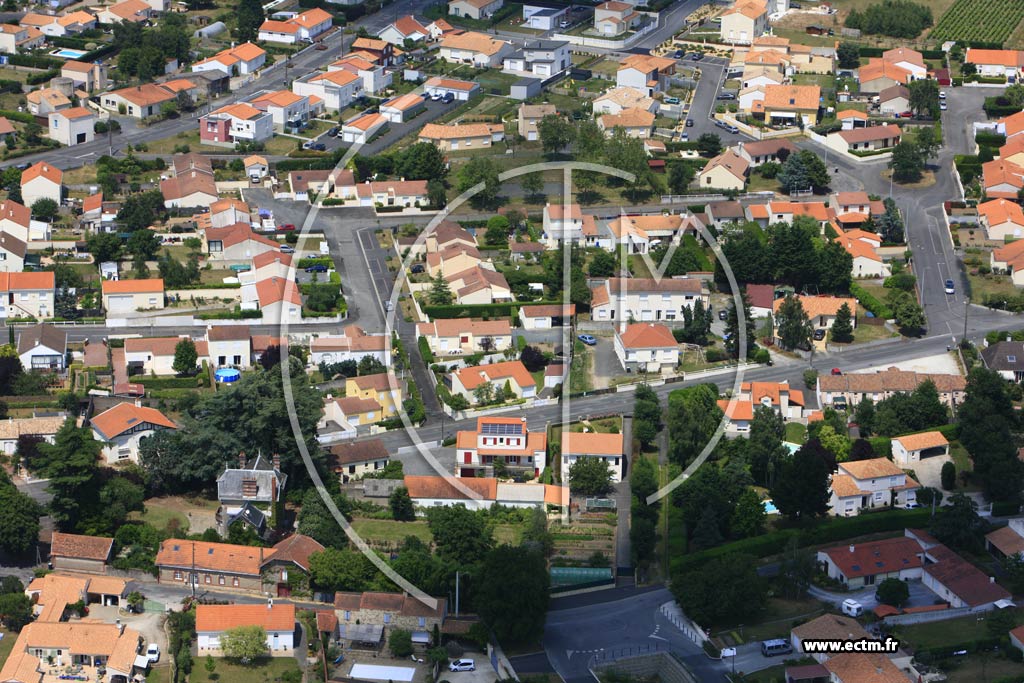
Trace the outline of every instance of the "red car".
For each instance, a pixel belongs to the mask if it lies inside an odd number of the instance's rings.
[[[837,368],[832,368],[831,373],[832,375],[837,376],[842,375],[841,369]]]
[[[282,224],[278,226],[278,229],[282,231],[295,231],[297,227],[293,224],[288,223],[286,224]]]

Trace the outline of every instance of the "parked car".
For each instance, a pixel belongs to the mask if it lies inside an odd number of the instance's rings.
[[[454,101],[454,97],[453,93],[448,92],[450,93],[445,93],[441,99],[442,103],[450,103]]]
[[[293,231],[297,230],[295,224],[285,223],[278,225],[278,230],[283,231]]]
[[[947,108],[947,104],[945,100],[941,100],[940,103],[940,110],[942,111],[946,111],[948,107]]]
[[[475,664],[473,660],[467,659],[456,659],[449,664],[449,671],[452,672],[475,671]]]
[[[735,100],[737,96],[733,93],[729,92],[723,92],[718,95],[716,99],[721,100]]]
[[[944,290],[947,295],[955,295],[955,286],[953,280],[947,279],[944,284]]]
[[[679,59],[683,58],[684,54],[685,53],[681,50],[676,50],[674,54],[674,58],[678,60]]]
[[[596,345],[597,341],[595,337],[591,335],[587,334],[580,334],[577,338],[583,343],[591,346]]]
[[[282,245],[279,250],[282,253],[287,254],[291,254],[295,253],[295,249],[289,245]]]
[[[435,92],[431,94],[430,98],[434,101],[438,101],[442,99],[443,94],[439,92]]]
[[[939,94],[939,98],[943,100],[946,99],[947,96],[945,91],[940,91]]]
[[[313,264],[315,265],[308,266],[305,270],[305,272],[310,273],[326,273],[328,270],[328,266],[324,264]]]
[[[836,376],[841,376],[842,374],[841,370],[838,368],[832,368],[831,373],[831,375]]]
[[[416,264],[411,265],[410,272],[414,274],[423,273],[425,269],[423,264]]]
[[[147,658],[150,663],[155,663],[159,662],[160,656],[160,650],[159,645],[155,643],[150,643],[147,648],[146,653]]]
[[[570,26],[570,22],[565,20],[562,20],[559,24],[560,29],[565,29],[569,27]]]
[[[665,104],[676,105],[680,104],[680,100],[678,97],[670,96],[666,96],[663,100]]]
[[[340,134],[341,130],[341,126],[335,126],[328,131],[328,136],[332,137],[336,137]]]
[[[723,309],[719,311],[718,316],[719,320],[724,321],[726,321],[728,317],[728,312],[724,309]]]
[[[681,139],[684,143],[685,142],[689,141],[689,137],[688,133],[684,131],[681,135]]]
[[[692,59],[694,61],[700,61],[704,58],[704,54],[702,53],[694,53]]]
[[[323,143],[317,142],[312,145],[311,149],[315,151],[326,151],[326,145]]]
[[[693,127],[694,123],[694,121],[693,120],[688,118],[686,121],[685,126],[688,127]]]
[[[813,330],[812,336],[815,341],[820,341],[824,340],[826,334],[826,330],[821,328]]]

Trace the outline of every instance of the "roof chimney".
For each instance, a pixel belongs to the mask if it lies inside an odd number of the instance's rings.
[[[241,451],[238,456],[239,466],[240,468],[245,469],[246,459],[244,451]]]
[[[854,553],[855,551],[855,547],[852,543],[849,547],[849,551],[850,553]]]
[[[990,576],[989,578],[990,584],[994,584],[996,581],[995,577],[994,576]]]
[[[272,456],[272,461],[274,469],[280,470],[280,457],[279,453],[274,453]]]

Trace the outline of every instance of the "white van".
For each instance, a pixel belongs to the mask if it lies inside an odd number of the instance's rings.
[[[852,599],[845,599],[842,604],[842,612],[847,615],[853,617],[859,617],[863,612],[863,608],[860,603]]]

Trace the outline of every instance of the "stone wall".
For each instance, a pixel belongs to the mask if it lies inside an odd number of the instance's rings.
[[[653,654],[619,659],[611,662],[599,664],[592,669],[593,673],[600,677],[605,672],[616,671],[627,675],[631,678],[656,678],[662,683],[698,683],[698,679],[678,660],[667,652],[658,652]]]

